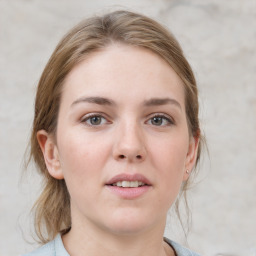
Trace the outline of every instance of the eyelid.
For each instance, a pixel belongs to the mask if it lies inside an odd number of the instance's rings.
[[[175,121],[174,118],[167,114],[163,113],[154,113],[150,115],[149,114],[149,118],[148,116],[146,123],[147,122],[151,119],[155,117],[160,117],[165,119],[166,121],[167,119],[168,125],[163,125],[161,126],[175,125]]]
[[[80,118],[80,122],[85,124],[88,126],[92,126],[96,127],[97,126],[99,127],[105,124],[109,124],[113,122],[110,121],[110,117],[104,113],[100,112],[92,112],[87,114],[86,114],[81,117],[83,118]],[[166,125],[160,125],[163,126],[174,125],[175,123],[175,119],[168,114],[164,113],[160,113],[156,112],[158,113],[153,113],[147,116],[146,123],[149,122],[152,118],[156,117],[160,117],[166,120],[169,123]],[[86,123],[86,121],[95,116],[100,117],[106,120],[107,121],[103,124],[97,125],[93,125]]]
[[[111,123],[112,122],[108,120],[111,119],[105,114],[101,112],[93,112],[83,115],[81,119],[80,118],[80,122],[85,124],[90,127],[93,126],[101,126],[105,124]],[[106,123],[99,125],[92,125],[85,122],[91,118],[93,117],[100,117],[106,120]]]

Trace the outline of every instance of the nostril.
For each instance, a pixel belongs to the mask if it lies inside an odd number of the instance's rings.
[[[118,156],[122,159],[124,159],[126,157],[123,155]]]
[[[137,159],[141,159],[143,157],[141,155],[137,155],[136,157]]]

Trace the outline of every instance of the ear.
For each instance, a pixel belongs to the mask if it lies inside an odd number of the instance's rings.
[[[44,156],[45,163],[47,167],[49,174],[53,177],[57,179],[64,179],[60,163],[58,150],[56,145],[52,136],[48,134],[45,130],[41,130],[37,132],[37,139],[41,149]]]
[[[185,168],[183,177],[183,181],[186,181],[189,177],[192,170],[196,162],[198,149],[199,143],[199,137],[195,137],[191,136],[190,140],[187,154],[185,164]]]

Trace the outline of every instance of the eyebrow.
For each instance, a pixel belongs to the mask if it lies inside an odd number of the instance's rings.
[[[181,109],[181,106],[179,102],[174,99],[170,98],[154,98],[144,101],[144,105],[147,106],[159,106],[164,105],[171,104],[175,105]]]
[[[78,99],[73,102],[71,106],[73,106],[79,103],[92,103],[100,105],[115,105],[114,101],[111,100],[106,98],[100,97],[82,97]]]
[[[112,106],[117,104],[112,100],[107,98],[101,97],[81,97],[73,102],[71,105],[71,107],[77,104],[82,103],[91,103],[101,105],[105,105]],[[179,102],[174,99],[170,98],[152,98],[148,100],[144,100],[143,105],[148,107],[153,106],[158,106],[170,104],[176,105],[177,107],[181,109],[181,106]]]

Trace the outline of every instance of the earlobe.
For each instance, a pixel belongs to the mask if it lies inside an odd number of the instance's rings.
[[[41,130],[37,132],[37,139],[41,149],[44,156],[45,163],[47,167],[49,174],[53,177],[57,179],[64,179],[60,163],[60,161],[57,147],[52,136],[48,134],[45,130]]]
[[[186,181],[189,177],[194,166],[196,164],[197,156],[199,141],[199,137],[191,137],[189,145],[188,152],[186,157],[186,161],[184,171],[183,181]]]

